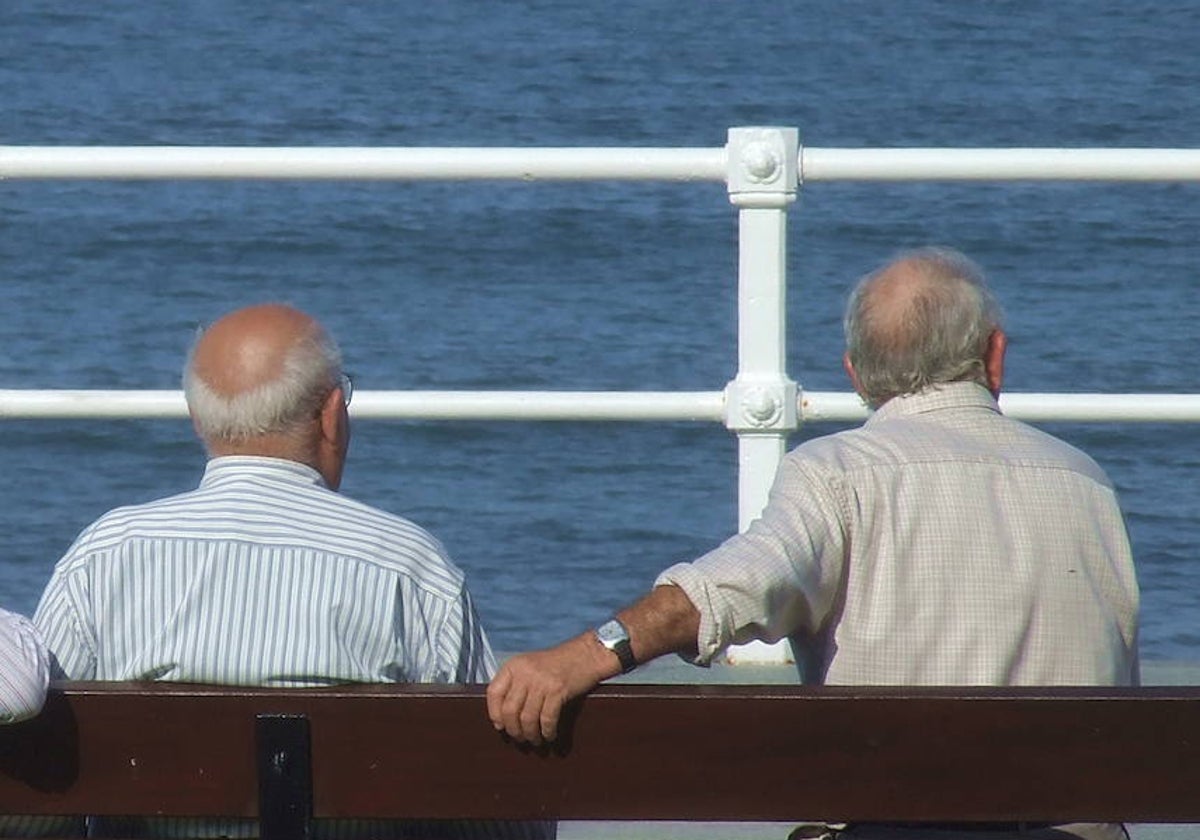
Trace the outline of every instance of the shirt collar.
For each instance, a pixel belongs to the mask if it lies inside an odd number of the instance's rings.
[[[292,460],[260,456],[244,456],[238,455],[214,457],[207,462],[200,486],[208,486],[235,479],[249,477],[261,478],[301,485],[313,485],[321,487],[327,487],[326,483],[318,471],[307,465]]]
[[[867,423],[883,422],[889,419],[951,409],[978,408],[1000,413],[998,402],[985,387],[973,382],[953,382],[934,385],[917,393],[894,397],[882,405],[868,418]]]

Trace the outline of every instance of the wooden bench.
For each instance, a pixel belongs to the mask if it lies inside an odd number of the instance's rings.
[[[764,821],[822,819],[879,821],[1114,820],[1181,823],[1200,822],[1200,687],[1120,689],[850,689],[779,686],[609,685],[570,707],[561,741],[549,748],[518,747],[491,729],[480,686],[358,686],[324,689],[280,690],[166,684],[74,683],[53,691],[39,719],[0,729],[0,812],[31,814],[220,815],[258,818],[263,838],[303,838],[310,817]]]

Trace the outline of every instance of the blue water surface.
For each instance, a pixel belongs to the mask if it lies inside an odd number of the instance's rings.
[[[0,10],[0,145],[95,145],[722,146],[730,125],[790,125],[813,147],[1190,146],[1200,137],[1199,7],[1148,2],[850,2],[766,3],[546,0],[343,3],[209,0],[185,3],[25,1]],[[0,183],[0,388],[173,388],[194,327],[244,303],[282,298],[318,314],[339,337],[360,389],[721,389],[736,371],[736,217],[720,184],[650,184],[39,182]],[[1196,335],[1200,192],[1194,184],[815,184],[805,184],[790,221],[790,371],[808,389],[846,390],[839,363],[841,301],[853,280],[900,248],[935,242],[962,248],[987,268],[1009,315],[1009,391],[1200,392]],[[707,549],[735,530],[735,443],[722,427],[697,424],[418,423],[359,421],[344,491],[429,526],[465,569],[498,649],[547,645],[593,624],[646,589],[659,569]],[[41,422],[4,420],[6,482],[0,492],[0,604],[30,613],[54,562],[84,525],[115,503],[145,500],[195,484],[204,458],[185,421]],[[1143,585],[1143,656],[1200,661],[1198,434],[1195,425],[1049,425],[1105,466],[1122,494]],[[797,439],[835,428],[811,425]]]

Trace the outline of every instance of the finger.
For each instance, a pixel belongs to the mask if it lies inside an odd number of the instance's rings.
[[[545,700],[541,709],[540,722],[541,735],[547,741],[553,741],[556,736],[563,703],[560,697],[552,697]]]
[[[488,685],[486,695],[488,715],[496,730],[504,730],[504,721],[502,708],[512,682],[511,674],[508,669],[502,668]]]
[[[528,688],[518,681],[513,683],[504,699],[501,709],[501,718],[505,732],[512,737],[522,741],[529,740],[522,722],[523,712],[528,702]]]
[[[522,739],[536,745],[542,743],[541,715],[546,701],[543,694],[539,692],[532,692],[526,695],[519,711],[518,718]]]

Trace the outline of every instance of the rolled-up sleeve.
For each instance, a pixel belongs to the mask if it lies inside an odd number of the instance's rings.
[[[667,568],[655,581],[655,585],[674,585],[683,590],[700,614],[695,664],[706,664],[728,646],[758,640],[772,643],[798,632],[815,633],[829,613],[841,579],[845,546],[840,495],[831,487],[828,474],[792,454],[781,465],[763,513],[749,528],[696,560]]]

